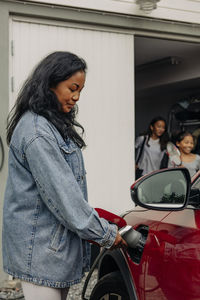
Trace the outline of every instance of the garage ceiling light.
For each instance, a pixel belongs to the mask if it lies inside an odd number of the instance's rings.
[[[157,8],[157,2],[161,1],[159,0],[137,0],[136,3],[137,4],[140,6],[140,9],[147,13],[149,13],[153,10]]]

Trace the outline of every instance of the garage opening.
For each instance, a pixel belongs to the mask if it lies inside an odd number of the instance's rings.
[[[182,130],[193,132],[200,127],[200,61],[199,57],[200,49],[200,44],[187,42],[148,37],[136,36],[135,39],[135,124],[135,135],[137,136],[145,131],[152,118],[159,115],[163,116],[168,122],[170,135],[175,135],[177,131]],[[182,111],[178,118],[176,113]]]

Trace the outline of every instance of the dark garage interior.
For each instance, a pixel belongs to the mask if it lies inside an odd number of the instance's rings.
[[[200,127],[200,44],[196,43],[187,42],[148,37],[140,37],[135,37],[135,132],[136,136],[145,131],[149,123],[153,117],[160,115],[168,120],[170,134],[181,129],[192,131]],[[183,109],[185,114],[182,114],[182,119],[177,119],[172,112],[182,111]],[[187,114],[190,109],[197,114]],[[187,103],[190,103],[189,108]]]

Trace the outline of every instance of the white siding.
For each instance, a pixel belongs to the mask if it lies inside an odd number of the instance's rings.
[[[80,123],[85,127],[85,137],[88,146],[84,152],[86,164],[89,192],[89,200],[92,206],[105,208],[114,212],[118,213],[134,206],[130,197],[129,189],[134,177],[134,151],[133,147],[134,135],[134,61],[133,36],[129,34],[125,34],[77,28],[72,28],[65,26],[48,25],[30,22],[25,22],[17,20],[11,20],[11,35],[14,42],[14,56],[10,56],[10,76],[14,78],[14,91],[10,96],[10,107],[12,106],[16,97],[18,91],[22,83],[32,68],[42,57],[51,52],[57,50],[65,50],[73,52],[84,58],[88,64],[88,71],[85,89],[83,90],[79,104],[80,111],[79,116]]]
[[[72,0],[74,1],[68,0],[37,0],[33,1],[31,0],[27,0],[27,2],[38,2],[48,4],[60,5],[65,6],[70,6],[76,8],[85,8],[94,10],[98,10],[110,12],[121,13],[130,15],[134,15],[147,16],[160,19],[172,20],[195,23],[200,23],[200,0],[160,0],[157,5],[157,9],[153,11],[148,15],[140,10],[138,5],[136,4],[136,0]]]

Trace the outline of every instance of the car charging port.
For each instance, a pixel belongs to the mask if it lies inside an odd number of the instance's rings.
[[[139,264],[143,253],[144,248],[147,238],[149,229],[148,227],[144,225],[140,225],[137,229],[133,229],[135,233],[136,233],[138,237],[137,242],[134,247],[131,247],[131,245],[128,247],[127,252],[128,253],[130,257],[133,262]],[[127,241],[128,245],[130,244]],[[129,237],[130,239],[130,236]]]

